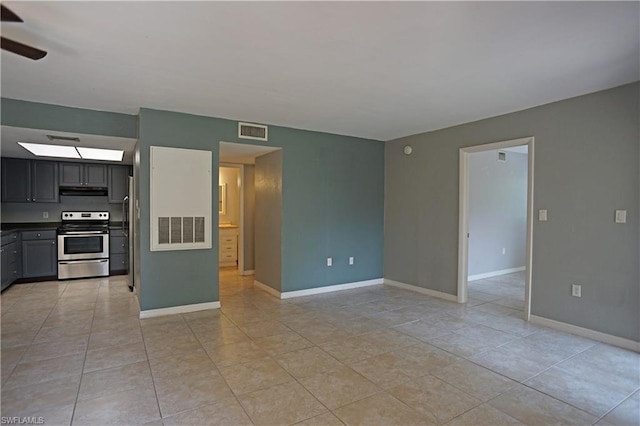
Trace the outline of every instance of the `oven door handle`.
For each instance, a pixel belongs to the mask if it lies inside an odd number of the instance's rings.
[[[90,235],[99,234],[106,234],[106,232],[102,231],[66,231],[59,235],[77,235],[92,234]]]
[[[99,259],[97,260],[87,260],[67,261],[60,261],[57,263],[62,264],[68,264],[87,263],[101,263],[108,262],[108,259]]]

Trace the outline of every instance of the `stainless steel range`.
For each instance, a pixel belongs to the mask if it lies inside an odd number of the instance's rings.
[[[58,251],[58,279],[83,278],[109,276],[109,212],[76,212],[66,211],[61,213],[62,225],[57,229]]]

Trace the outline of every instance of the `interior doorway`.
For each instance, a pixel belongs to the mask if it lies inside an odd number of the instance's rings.
[[[280,269],[280,262],[274,262],[269,253],[280,252],[280,240],[276,241],[263,230],[273,228],[276,224],[273,219],[281,216],[281,203],[272,203],[267,206],[258,202],[265,197],[261,194],[267,190],[259,183],[265,168],[264,163],[282,148],[257,145],[220,142],[218,223],[219,229],[219,277],[221,297],[230,295],[247,288],[252,288],[256,280],[279,283]],[[267,176],[276,175],[281,180],[282,166],[266,170]],[[259,273],[269,278],[273,275],[275,279],[260,278]]]
[[[469,280],[505,275],[505,285],[511,281],[514,285],[524,274],[524,295],[523,318],[528,322],[531,311],[531,273],[532,251],[533,221],[533,181],[534,141],[533,137],[525,138],[468,147],[460,149],[460,171],[459,204],[460,202],[458,253],[458,303],[466,303],[469,289]],[[506,258],[506,248],[502,247],[500,256],[490,259],[474,259],[478,262],[495,263],[488,269],[492,270],[483,274],[481,269],[475,263],[470,266],[470,210],[471,206],[470,191],[470,170],[472,155],[492,151],[498,156],[498,162],[502,158],[506,160],[507,153],[517,147],[523,147],[527,151],[526,166],[526,208],[524,254],[524,272],[520,266],[500,269],[501,262]],[[468,276],[471,269],[472,277]],[[492,250],[500,250],[499,247]],[[508,250],[518,251],[512,248]]]

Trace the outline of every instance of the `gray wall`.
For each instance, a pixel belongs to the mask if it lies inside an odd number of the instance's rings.
[[[527,163],[527,154],[504,151],[506,155],[506,162],[498,161],[498,150],[470,153],[468,162],[469,180],[469,232],[468,275],[475,275],[525,266],[526,249]],[[504,247],[506,254],[501,254]]]
[[[548,222],[533,222],[532,314],[638,341],[640,337],[639,251],[640,157],[639,147],[640,83],[634,83],[616,88],[480,121],[391,141],[386,144],[385,221],[384,277],[451,294],[457,292],[457,261],[459,148],[469,146],[530,136],[535,136],[534,209],[549,209]],[[627,224],[614,224],[615,209],[627,209]],[[582,284],[582,298],[571,297],[571,284]],[[414,145],[413,155],[405,156],[401,151],[406,144]]]
[[[382,277],[384,193],[384,142],[280,127],[269,126],[269,142],[249,141],[253,145],[266,145],[283,148],[282,171],[282,291],[291,291],[372,279]],[[237,121],[142,108],[140,112],[138,149],[140,155],[139,180],[141,216],[140,223],[141,306],[142,310],[214,301],[218,301],[218,228],[212,229],[213,249],[163,252],[149,252],[149,147],[153,145],[210,150],[214,166],[219,163],[219,141],[242,143],[247,141],[237,138]],[[334,256],[334,266],[330,268],[325,265],[327,256]],[[215,190],[212,199],[214,210],[219,200]],[[348,256],[354,256],[357,264],[348,266]],[[213,189],[218,187],[218,175],[214,173]]]
[[[244,238],[243,242],[244,262],[244,271],[255,270],[255,183],[255,167],[252,165],[245,165],[243,181],[244,187]]]
[[[255,169],[255,209],[257,213],[255,219],[255,279],[260,282],[279,291],[282,291],[282,211],[282,160],[283,156],[282,149],[256,158]]]
[[[35,129],[53,130],[128,138],[137,138],[137,116],[125,114],[76,108],[18,100],[6,98],[1,98],[2,125]]]

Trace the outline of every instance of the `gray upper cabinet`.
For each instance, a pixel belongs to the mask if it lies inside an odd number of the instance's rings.
[[[76,187],[80,186],[89,187],[107,187],[107,165],[101,164],[66,163],[65,163],[60,163],[60,187]]]
[[[54,203],[59,202],[58,179],[58,163],[49,161],[40,161],[10,158],[2,158],[2,202],[31,202]]]
[[[31,194],[33,202],[48,202],[55,203],[59,202],[58,166],[58,164],[54,162],[44,161],[32,161],[31,166],[32,189]]]
[[[122,203],[125,196],[128,195],[128,188],[129,166],[112,165],[108,165],[108,201],[111,203]]]

